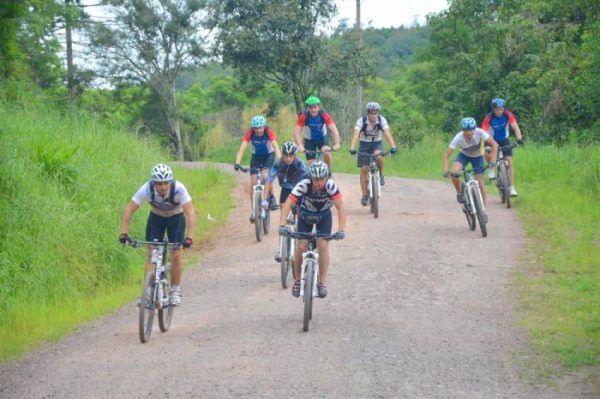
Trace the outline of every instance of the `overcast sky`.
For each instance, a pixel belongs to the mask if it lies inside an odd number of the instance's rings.
[[[377,28],[394,26],[397,27],[401,25],[410,26],[416,18],[420,24],[424,24],[426,15],[430,13],[437,13],[447,8],[447,0],[361,0],[361,22],[364,27],[369,26],[369,21],[371,21],[370,25]],[[336,0],[338,8],[339,18],[347,18],[352,26],[356,21],[356,0]]]

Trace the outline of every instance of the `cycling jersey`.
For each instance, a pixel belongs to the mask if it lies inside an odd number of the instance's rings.
[[[302,133],[304,138],[312,140],[322,140],[327,134],[327,127],[334,124],[333,120],[327,112],[320,112],[314,117],[307,112],[303,112],[298,117],[296,124],[297,126],[302,128]]]
[[[483,130],[479,128],[475,128],[472,139],[468,141],[466,140],[462,131],[456,134],[456,135],[450,143],[449,147],[453,149],[459,147],[461,152],[465,155],[469,157],[476,157],[481,156],[481,150],[482,142],[487,141],[490,137],[488,133]]]
[[[289,196],[295,204],[301,202],[300,209],[310,213],[320,213],[328,211],[333,205],[334,200],[341,198],[341,193],[333,180],[329,179],[326,182],[322,190],[314,190],[311,178],[307,178],[300,181],[294,188]]]
[[[292,190],[299,181],[308,177],[307,169],[305,163],[297,157],[290,165],[286,164],[283,159],[280,159],[273,165],[267,178],[267,182],[272,184],[276,176],[279,183],[282,188]]]
[[[493,129],[493,137],[496,141],[499,140],[505,139],[509,137],[509,127],[511,123],[516,122],[515,116],[508,110],[504,110],[503,114],[499,117],[496,116],[494,112],[489,113],[483,120],[481,128],[489,133]]]
[[[191,197],[186,188],[182,183],[175,181],[173,186],[175,191],[174,195],[172,196],[173,202],[170,201],[170,189],[165,197],[162,197],[154,187],[154,196],[150,191],[150,185],[148,181],[135,193],[131,200],[138,205],[148,202],[151,206],[151,212],[159,216],[168,217],[184,212],[182,206],[191,201]]]
[[[355,127],[360,132],[359,137],[360,141],[365,142],[382,141],[383,135],[383,131],[389,127],[387,120],[382,116],[378,114],[378,118],[373,125],[368,118],[366,122],[366,127],[367,128],[363,129],[364,125],[364,118],[362,117],[357,120]]]
[[[265,127],[264,134],[260,135],[260,136],[255,133],[253,129],[248,129],[245,133],[243,140],[251,145],[251,150],[252,154],[261,155],[268,155],[274,152],[274,147],[272,142],[277,141],[277,136],[269,127]]]

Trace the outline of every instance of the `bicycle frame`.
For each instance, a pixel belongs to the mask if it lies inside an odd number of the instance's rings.
[[[317,278],[313,278],[312,285],[312,296],[313,298],[317,296],[317,282],[319,274],[319,257],[318,252],[316,249],[316,241],[309,240],[309,249],[302,254],[301,276],[300,293],[300,297],[304,299],[304,294],[306,283],[307,270],[309,262],[314,262],[314,276]]]
[[[165,240],[161,242],[156,239],[151,241],[132,240],[131,246],[136,247],[140,245],[148,245],[152,246],[151,261],[154,266],[154,286],[158,288],[154,290],[153,300],[151,304],[141,304],[141,306],[153,306],[149,309],[164,309],[170,306],[169,292],[165,292],[165,288],[167,288],[168,282],[165,275],[170,272],[170,268],[166,262],[169,247],[179,247],[180,243],[170,243]]]
[[[482,207],[482,212],[485,212],[485,207],[481,193],[478,181],[474,177],[472,170],[464,170],[463,173],[465,184],[467,200],[468,210],[472,215],[476,215],[477,211],[474,205],[474,193],[477,193],[480,203]],[[477,188],[477,190],[474,189]]]

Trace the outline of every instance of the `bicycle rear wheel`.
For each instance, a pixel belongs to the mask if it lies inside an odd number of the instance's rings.
[[[153,271],[150,271],[146,273],[139,305],[139,334],[140,340],[143,344],[148,341],[151,335],[154,315],[155,303],[155,287],[154,283],[155,275]]]
[[[377,174],[372,174],[371,177],[372,190],[371,205],[371,211],[376,219],[379,215],[379,185],[378,178]]]
[[[282,288],[287,289],[291,281],[291,273],[292,263],[290,257],[294,255],[290,253],[290,240],[291,240],[288,236],[283,244],[281,256],[282,256],[281,265],[281,278]]]
[[[173,317],[174,307],[169,304],[168,307],[159,309],[158,312],[158,322],[161,332],[167,332],[170,327],[171,322]],[[171,280],[170,273],[167,273],[166,280],[167,278],[167,282],[163,288],[163,292],[169,297],[170,293],[169,293],[171,285]]]
[[[499,192],[501,199],[501,203],[505,203],[506,201],[505,188],[506,187],[505,168],[504,164],[501,162],[498,167],[497,174],[497,182],[496,182]]]
[[[479,224],[482,236],[487,238],[487,228],[486,223],[484,219],[484,214],[481,194],[479,189],[475,188],[473,197],[474,203],[477,213],[477,217]]]
[[[315,276],[315,265],[313,260],[308,260],[306,267],[306,275],[304,291],[304,308],[303,331],[307,332],[309,328],[309,324],[312,317],[313,291],[313,283]]]
[[[261,216],[262,209],[261,206],[262,194],[259,190],[254,193],[253,203],[255,219],[254,221],[255,227],[255,233],[257,241],[261,241],[263,234],[263,229],[262,224],[263,220]]]

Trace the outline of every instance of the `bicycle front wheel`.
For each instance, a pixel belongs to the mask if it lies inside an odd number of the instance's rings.
[[[270,230],[271,220],[270,216],[270,212],[269,210],[265,210],[264,213],[265,216],[263,220],[262,221],[262,225],[264,234],[268,234]]]
[[[478,188],[476,188],[473,193],[473,199],[477,214],[477,217],[479,224],[482,236],[485,237],[487,236],[487,228],[486,223],[484,219],[484,214],[481,194]]]
[[[154,285],[155,275],[153,271],[150,271],[146,273],[139,305],[139,334],[140,340],[143,344],[148,341],[151,335],[154,315],[155,303],[155,283]]]
[[[169,304],[166,308],[162,308],[158,310],[158,322],[161,332],[167,332],[170,327],[171,322],[173,317],[174,307]],[[171,285],[171,279],[170,272],[168,277],[167,275],[167,282],[163,288],[163,291],[168,298]]]
[[[255,227],[255,233],[257,241],[261,241],[263,236],[263,229],[262,225],[263,219],[261,216],[262,209],[261,208],[262,193],[259,190],[254,193],[253,203],[255,219],[254,221]]]
[[[506,200],[505,190],[506,184],[505,171],[505,167],[503,163],[500,163],[497,170],[497,175],[496,179],[497,179],[496,183],[498,188],[501,199],[501,203],[505,204]]]
[[[510,175],[510,168],[511,167],[507,166],[504,171],[505,175],[505,180],[504,178],[505,183],[504,190],[504,196],[506,199],[506,206],[509,210],[511,207],[511,197],[510,188],[511,184]]]
[[[371,183],[372,187],[371,210],[375,218],[378,218],[379,214],[379,185],[378,178],[377,174],[372,174],[372,179]]]
[[[313,291],[313,284],[315,277],[315,265],[312,260],[307,262],[306,269],[306,275],[304,291],[304,310],[303,331],[307,332],[309,328],[309,324],[312,317]]]
[[[474,214],[472,211],[472,203],[471,205],[468,198],[468,194],[466,191],[466,187],[464,183],[461,183],[461,191],[463,192],[465,199],[466,203],[464,204],[463,205],[463,211],[465,214],[468,224],[469,228],[471,231],[475,230],[476,226],[476,219]]]

